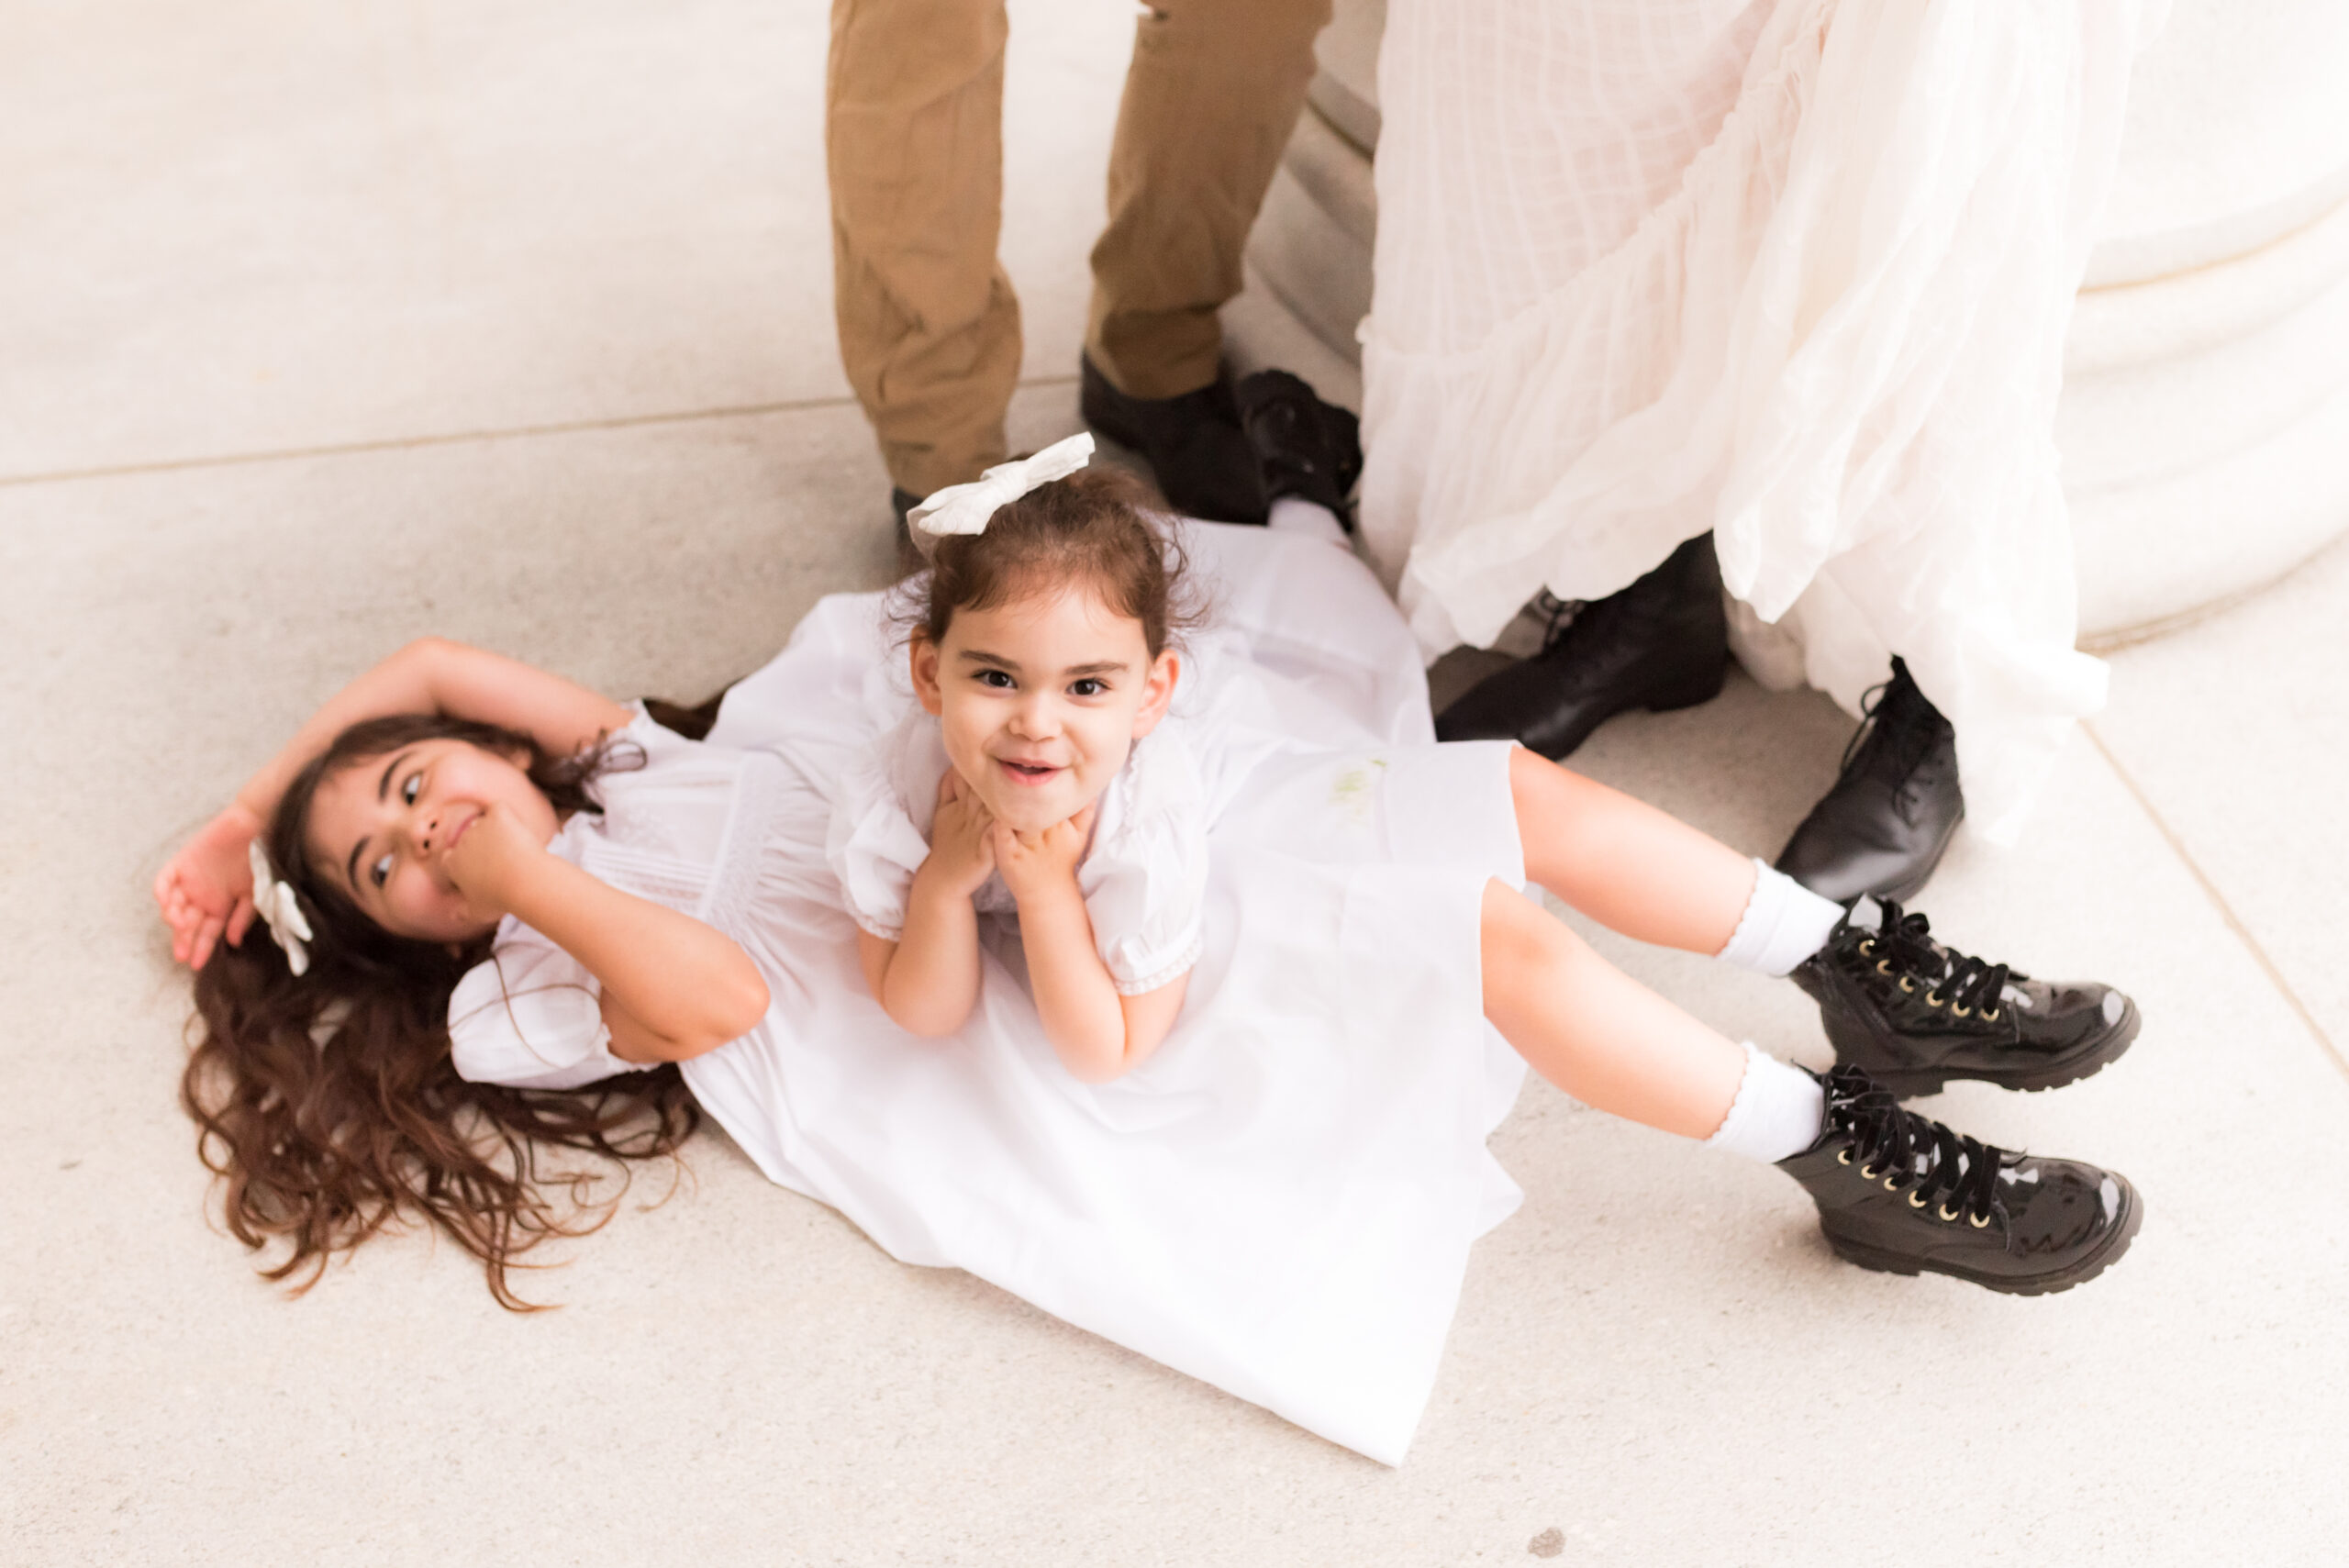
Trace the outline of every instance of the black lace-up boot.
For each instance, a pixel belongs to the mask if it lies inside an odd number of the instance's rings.
[[[2127,1051],[2141,1023],[2134,1003],[2121,992],[2096,983],[2040,981],[2001,965],[1955,952],[1931,938],[1928,918],[1887,901],[1880,905],[1880,924],[1871,931],[1847,913],[1820,952],[1798,966],[1790,977],[1817,1001],[1839,1062],[1863,1068],[1882,1086],[1903,1096],[1936,1094],[1949,1079],[1972,1079],[2025,1091],[2055,1087],[2089,1075]]]
[[[1350,533],[1354,526],[1349,501],[1364,465],[1357,417],[1349,410],[1322,401],[1308,384],[1290,373],[1269,369],[1243,378],[1234,388],[1243,430],[1259,460],[1266,503],[1290,495],[1327,507]]]
[[[1553,761],[1567,756],[1606,718],[1632,707],[1665,711],[1697,706],[1719,694],[1728,667],[1727,624],[1718,562],[1709,532],[1682,544],[1661,566],[1614,595],[1582,605],[1552,631],[1541,653],[1484,679],[1447,706],[1435,722],[1440,740],[1514,739]]]
[[[1920,891],[1939,863],[1964,814],[1953,727],[1915,684],[1900,658],[1893,659],[1891,680],[1870,695],[1863,725],[1847,747],[1837,781],[1800,824],[1779,856],[1776,868],[1829,899],[1842,902],[1863,894],[1907,900]]]
[[[1825,1079],[1826,1125],[1818,1144],[1778,1163],[1808,1189],[1820,1209],[1821,1229],[1837,1254],[1863,1267],[1903,1274],[1934,1271],[2010,1294],[2034,1295],[2064,1290],[2096,1276],[2124,1252],[2142,1221],[2142,1202],[2126,1178],[2086,1163],[2021,1155],[1982,1143],[1900,1106],[1890,1094],[1857,1068],[1839,1067]]]

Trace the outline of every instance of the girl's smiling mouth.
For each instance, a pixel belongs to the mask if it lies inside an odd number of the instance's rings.
[[[995,759],[999,769],[1014,783],[1032,786],[1048,783],[1066,770],[1059,766],[1043,763],[1020,762],[1011,759],[998,757]]]

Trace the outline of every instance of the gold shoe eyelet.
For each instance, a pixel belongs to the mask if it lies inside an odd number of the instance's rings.
[[[1967,1218],[1969,1225],[1976,1229],[1986,1229],[1989,1223],[1989,1216],[1976,1216],[1968,1214]]]
[[[1940,996],[1937,991],[1931,991],[1926,994],[1924,999],[1929,1007],[1939,1009],[1945,1005],[1944,999]]]
[[[1877,973],[1890,974],[1890,966],[1888,959],[1878,961],[1876,966]]]
[[[1951,1008],[1953,1018],[1961,1018],[1971,1017],[1972,1008],[1963,1006],[1957,1006]]]
[[[1926,1207],[1926,1200],[1921,1193],[1912,1192],[1909,1195],[1908,1201],[1911,1208],[1921,1209]]]
[[[1885,1173],[1882,1171],[1871,1165],[1864,1164],[1859,1168],[1858,1173],[1863,1180],[1872,1182],[1876,1180]]]
[[[1905,994],[1913,994],[1916,989],[1911,979],[1907,976],[1901,976],[1898,982],[1898,989]]]
[[[1862,939],[1858,945],[1857,951],[1861,956],[1868,956],[1874,952],[1876,944],[1873,938]]]
[[[1898,1177],[1897,1173],[1887,1175],[1883,1180],[1883,1184],[1887,1191],[1898,1191]]]
[[[1851,1148],[1845,1147],[1838,1151],[1837,1160],[1838,1163],[1848,1166],[1853,1162],[1853,1151]]]
[[[1984,1010],[1983,1016],[1986,1022],[1998,1022],[2001,1015],[1998,1008],[1994,1007]]]
[[[1936,1208],[1937,1217],[1945,1222],[1955,1223],[1961,1217],[1959,1212],[1953,1209],[1946,1206],[1941,1206]]]

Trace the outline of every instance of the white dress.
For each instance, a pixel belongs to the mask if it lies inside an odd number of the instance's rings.
[[[2052,433],[2065,330],[2115,157],[2132,60],[2164,8],[2158,0],[1389,0],[1380,63],[1374,306],[1364,325],[1364,536],[1428,650],[1491,643],[1539,587],[1573,600],[1606,596],[1653,567],[1681,541],[1713,529],[1727,588],[1759,617],[1799,634],[1795,667],[1849,706],[1898,651],[1954,728],[1973,828],[2009,840],[2074,719],[2101,705],[2104,667],[2078,652],[2072,544]]]
[[[1431,1389],[1472,1240],[1512,1210],[1520,1195],[1484,1147],[1514,1099],[1524,1067],[1481,1018],[1478,911],[1488,879],[1522,885],[1504,745],[1435,746],[1416,648],[1374,577],[1343,550],[1260,529],[1191,525],[1186,539],[1216,604],[1216,629],[1193,635],[1170,717],[1113,786],[1081,877],[1112,971],[1136,985],[1177,964],[1192,975],[1183,1014],[1154,1057],[1115,1084],[1088,1087],[1067,1075],[1041,1033],[1010,917],[983,918],[983,995],[957,1037],[925,1041],[899,1030],[870,996],[857,958],[858,919],[888,929],[889,890],[919,855],[902,833],[934,784],[881,595],[835,596],[816,606],[775,661],[730,692],[707,744],[683,740],[640,717],[625,730],[645,764],[599,780],[605,813],[573,815],[551,848],[615,885],[697,915],[740,941],[765,974],[774,1001],[757,1029],[682,1067],[696,1099],[774,1181],[836,1207],[900,1261],[965,1269],[1055,1314],[1386,1462],[1399,1462]],[[591,975],[539,933],[509,919],[450,1006],[457,1068],[473,1079],[562,1087],[629,1069],[610,1054]]]

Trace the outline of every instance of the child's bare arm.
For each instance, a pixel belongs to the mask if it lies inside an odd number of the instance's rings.
[[[1019,906],[1022,941],[1040,1017],[1057,1054],[1072,1074],[1087,1083],[1108,1083],[1146,1060],[1164,1040],[1180,1011],[1187,988],[1187,973],[1151,993],[1121,996],[1098,952],[1090,919],[1074,873],[1090,828],[1091,811],[1039,834],[1019,834],[996,828],[996,861]]]
[[[447,868],[475,910],[486,917],[513,914],[553,940],[596,977],[614,1055],[631,1062],[681,1061],[707,1052],[751,1030],[763,1016],[770,1001],[767,987],[749,956],[731,939],[693,917],[616,889],[540,846],[502,806],[492,806],[451,851]]]
[[[433,713],[493,724],[529,735],[549,755],[567,756],[630,721],[628,708],[575,684],[512,659],[451,640],[429,637],[411,642],[353,680],[307,720],[281,751],[239,790],[236,802],[264,821],[295,773],[351,723],[395,714]]]
[[[952,1033],[965,1022],[978,997],[982,973],[973,896],[994,869],[989,817],[951,768],[941,783],[930,854],[912,879],[903,931],[895,942],[860,931],[860,958],[872,992],[892,1019],[911,1033],[932,1038]]]

